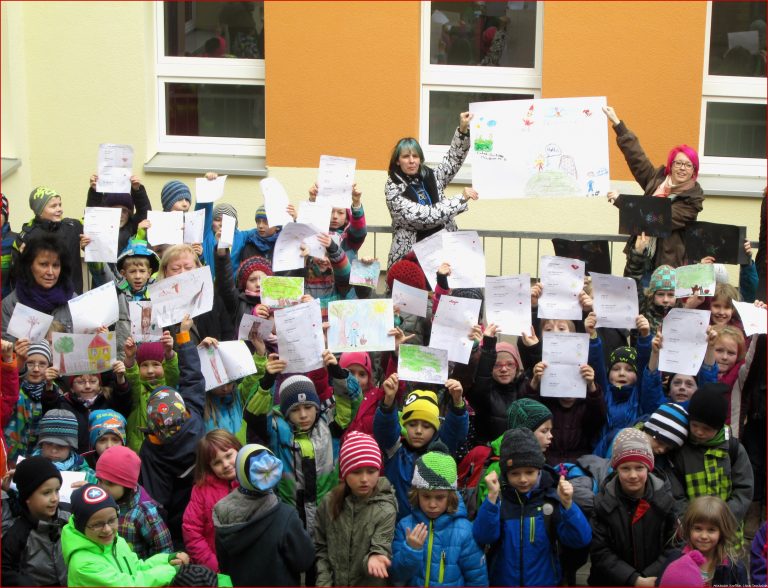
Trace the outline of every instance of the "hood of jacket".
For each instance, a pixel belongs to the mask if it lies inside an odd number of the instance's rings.
[[[218,539],[231,555],[250,553],[251,549],[251,544],[259,540],[262,535],[272,532],[272,527],[281,522],[279,502],[276,496],[273,492],[258,497],[248,496],[239,491],[233,491],[215,505],[213,513],[213,521]]]

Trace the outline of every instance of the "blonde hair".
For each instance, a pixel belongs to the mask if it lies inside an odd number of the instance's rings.
[[[202,265],[192,246],[188,244],[176,244],[165,250],[162,257],[159,270],[157,275],[158,279],[162,279],[166,277],[165,272],[169,264],[173,261],[186,254],[189,254],[195,261],[197,268],[202,267]]]
[[[715,562],[719,564],[727,558],[732,562],[736,561],[736,549],[738,522],[725,502],[717,496],[700,496],[690,502],[683,517],[681,530],[682,536],[686,543],[690,543],[691,531],[695,524],[707,523],[717,527],[720,533],[719,541],[715,548]]]
[[[732,338],[737,344],[738,352],[737,361],[744,359],[746,350],[746,344],[744,334],[739,328],[729,325],[716,325],[711,327],[717,334],[716,342],[722,338]]]
[[[568,331],[572,333],[576,332],[575,324],[572,320],[558,319],[542,319],[540,322],[540,328],[542,332],[544,332],[544,328],[547,324],[552,323],[556,323],[561,322],[566,324]]]
[[[145,256],[135,256],[126,258],[123,262],[122,269],[126,270],[133,266],[141,266],[151,271],[151,265],[149,259]]]
[[[717,283],[712,301],[722,301],[731,308],[734,308],[733,301],[740,301],[740,297],[738,289],[729,283]]]
[[[457,512],[459,504],[457,491],[449,489],[447,499],[446,513],[451,514]],[[409,502],[414,509],[419,509],[419,494],[421,490],[411,488],[408,493],[408,498]]]

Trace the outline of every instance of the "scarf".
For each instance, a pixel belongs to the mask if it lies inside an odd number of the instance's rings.
[[[275,232],[272,236],[266,237],[261,237],[257,231],[252,231],[247,238],[247,242],[253,244],[262,254],[266,254],[274,248],[277,238],[279,237],[280,231]]]
[[[66,304],[71,298],[73,294],[73,288],[70,283],[62,283],[61,280],[54,286],[49,289],[43,288],[37,284],[30,284],[23,280],[18,280],[16,287],[16,291],[18,302],[46,314],[51,314],[57,308]]]
[[[67,396],[73,403],[78,404],[86,408],[86,409],[90,409],[95,403],[102,395],[102,393],[100,390],[99,393],[89,399],[83,398],[76,394],[72,393],[67,394]]]
[[[67,459],[60,461],[52,461],[53,465],[61,472],[68,471],[79,471],[79,469],[83,463],[83,458],[73,450],[71,448],[70,453]],[[37,456],[41,455],[41,450],[38,448],[33,451],[32,456]]]
[[[704,472],[686,473],[686,489],[689,500],[704,495],[712,495],[717,496],[726,501],[730,496],[732,485],[730,478],[726,474],[721,464],[723,460],[730,459],[727,448],[722,448],[723,444],[728,442],[729,436],[727,427],[724,426],[713,438],[707,441],[694,444],[705,448],[704,457]]]
[[[21,384],[21,389],[32,401],[36,402],[40,402],[45,385],[45,380],[37,384],[32,384],[25,380]]]

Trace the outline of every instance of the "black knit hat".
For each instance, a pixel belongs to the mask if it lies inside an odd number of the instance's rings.
[[[720,383],[707,383],[698,389],[691,397],[688,407],[688,411],[689,421],[697,421],[705,424],[718,431],[724,426],[727,412],[728,412],[728,402],[725,396],[728,390],[727,385]]]
[[[117,514],[119,511],[119,507],[113,498],[103,489],[93,484],[87,484],[77,489],[72,493],[71,500],[71,506],[74,519],[75,528],[82,533],[85,533],[85,528],[92,515],[105,508],[114,508]]]
[[[623,346],[615,349],[609,354],[609,370],[615,363],[622,362],[629,364],[634,371],[637,372],[637,352],[635,348],[627,346]]]
[[[177,572],[169,586],[198,587],[213,587],[218,586],[218,578],[217,574],[204,565],[192,564],[184,564],[179,567]]]
[[[62,483],[62,478],[61,474],[52,461],[42,456],[34,456],[21,461],[17,466],[14,473],[13,480],[17,487],[20,503],[26,506],[26,501],[43,483],[52,478],[56,478]]]
[[[521,467],[532,467],[538,469],[542,469],[545,464],[545,458],[538,441],[531,430],[525,427],[506,431],[503,437],[500,449],[500,459],[499,464],[502,475],[505,477],[509,470]]]

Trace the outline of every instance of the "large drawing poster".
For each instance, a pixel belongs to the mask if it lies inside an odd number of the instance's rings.
[[[471,103],[470,108],[473,118],[470,124],[473,187],[482,199],[522,198],[529,197],[571,197],[604,196],[609,189],[608,124],[601,108],[607,104],[604,96],[579,98],[540,99]]]

